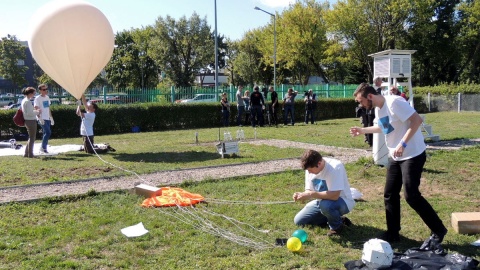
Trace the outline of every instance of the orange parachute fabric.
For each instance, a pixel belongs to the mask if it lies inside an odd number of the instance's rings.
[[[142,204],[143,207],[159,207],[182,206],[188,206],[200,203],[200,202],[204,201],[204,197],[198,194],[191,193],[184,190],[180,188],[166,187],[160,187],[161,195],[145,199]]]

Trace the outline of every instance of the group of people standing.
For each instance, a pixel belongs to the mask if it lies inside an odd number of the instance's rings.
[[[263,127],[265,123],[265,113],[270,125],[278,126],[279,122],[278,117],[278,113],[280,110],[280,105],[278,95],[273,86],[268,87],[268,91],[265,89],[262,94],[259,87],[255,86],[251,95],[248,89],[243,94],[243,86],[239,86],[236,93],[237,109],[237,115],[236,122],[238,126],[249,125],[253,127],[259,126]],[[283,114],[283,119],[284,125],[288,125],[289,121],[292,126],[295,124],[295,98],[299,92],[290,88],[284,97],[282,106]],[[315,124],[315,113],[317,102],[316,95],[311,88],[305,95],[305,123],[311,122],[311,124]],[[224,127],[229,126],[230,108],[226,93],[223,93],[221,101],[222,111],[222,123]],[[270,103],[265,102],[270,92]]]
[[[389,155],[384,192],[384,200],[386,223],[387,230],[376,237],[391,243],[400,241],[401,219],[401,212],[400,193],[403,187],[404,197],[409,206],[413,208],[430,230],[431,234],[418,249],[433,251],[437,254],[444,254],[444,250],[441,244],[448,230],[433,208],[423,196],[419,190],[421,176],[426,160],[426,146],[420,128],[423,120],[413,107],[401,96],[394,92],[390,95],[383,95],[378,89],[366,83],[361,83],[356,89],[354,93],[355,100],[361,108],[368,112],[376,110],[377,125],[359,127],[355,126],[350,128],[350,133],[353,137],[365,134],[380,133],[384,134]],[[323,158],[321,154],[314,150],[307,150],[301,158],[301,165],[305,172],[305,191],[293,193],[293,201],[309,201],[293,220],[295,224],[301,226],[309,225],[314,226],[328,225],[330,229],[326,234],[329,236],[341,234],[344,228],[352,224],[350,220],[344,216],[354,208],[355,202],[352,197],[346,171],[341,162],[332,158]]]
[[[33,152],[38,126],[40,125],[42,132],[42,142],[39,152],[43,154],[48,154],[48,144],[51,134],[51,127],[54,126],[54,119],[50,109],[51,101],[48,95],[48,87],[45,83],[38,86],[39,95],[35,96],[37,90],[33,87],[25,87],[22,91],[24,98],[21,103],[21,107],[28,136],[28,141],[25,150],[24,157],[30,158],[34,158],[34,154]],[[80,110],[81,102],[78,102],[77,113],[82,119],[81,129],[80,132],[84,139],[84,148],[87,153],[94,153],[93,148],[93,125],[95,118],[95,112],[97,108],[97,104],[87,103],[83,94],[82,97],[83,103],[85,107],[85,113]]]

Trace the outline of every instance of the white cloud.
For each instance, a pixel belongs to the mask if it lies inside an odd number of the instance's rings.
[[[294,3],[296,1],[294,0],[260,0],[260,3],[263,5],[273,8],[283,7],[287,7],[290,3]]]

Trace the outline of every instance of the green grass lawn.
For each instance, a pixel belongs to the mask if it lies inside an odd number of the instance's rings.
[[[324,269],[342,269],[346,260],[360,260],[364,243],[385,229],[383,190],[385,168],[372,165],[372,159],[362,159],[346,167],[351,186],[364,193],[363,199],[348,216],[354,224],[337,237],[326,237],[327,228],[306,228],[309,238],[299,253],[292,253],[285,247],[274,247],[275,238],[288,238],[297,228],[293,223],[293,216],[304,206],[300,203],[274,203],[291,201],[293,192],[303,190],[304,174],[301,169],[268,175],[184,183],[181,187],[191,192],[202,194],[209,202],[187,212],[172,208],[152,209],[139,206],[143,199],[126,191],[45,199],[37,202],[0,204],[0,269]],[[108,161],[139,173],[172,169],[249,162],[299,156],[304,150],[275,148],[263,146],[242,145],[240,157],[221,159],[213,146],[218,137],[218,129],[199,130],[200,145],[194,145],[194,130],[116,135],[97,137],[96,142],[109,142],[118,152],[101,156]],[[480,259],[480,250],[469,244],[480,238],[480,235],[459,235],[452,230],[450,218],[452,212],[480,211],[479,157],[480,146],[454,151],[428,151],[421,189],[449,230],[443,245],[451,254],[456,252]],[[1,185],[6,186],[126,174],[101,162],[98,158],[80,153],[66,153],[55,157],[31,160],[20,157],[0,157]],[[316,125],[257,129],[257,137],[261,139],[274,138],[346,147],[367,148],[362,138],[349,138],[348,127],[359,124],[356,118],[320,122]],[[427,121],[442,140],[480,137],[479,113],[435,113],[427,115]],[[429,234],[428,229],[413,210],[402,200],[402,242],[391,245],[395,251],[402,252],[409,248],[418,247]],[[192,217],[205,217],[218,228],[252,239],[269,247],[262,249],[237,244],[204,231],[199,220],[192,221]],[[150,233],[138,238],[128,238],[121,234],[120,229],[142,222]],[[80,139],[51,140],[52,145],[80,143]],[[244,127],[247,138],[253,138],[253,129]],[[224,215],[233,218],[236,222],[229,221],[212,213]],[[226,200],[226,204],[218,203],[213,199]],[[232,203],[239,201],[247,202],[243,204]],[[234,134],[237,128],[230,128]]]

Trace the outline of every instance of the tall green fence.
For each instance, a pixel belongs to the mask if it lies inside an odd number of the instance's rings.
[[[107,87],[87,89],[85,93],[87,99],[99,103],[116,104],[157,102],[166,104],[178,102],[183,99],[190,99],[194,97],[198,94],[214,94],[217,100],[220,101],[220,95],[225,92],[230,101],[236,101],[235,95],[237,91],[237,87],[231,86],[220,86],[217,90],[213,87],[173,87],[162,89],[115,89]],[[316,85],[278,85],[276,91],[279,95],[279,99],[283,99],[290,87],[299,92],[299,97],[303,97],[304,92],[312,89],[318,98],[351,98],[357,85],[339,85],[320,84]],[[64,89],[49,88],[48,95],[54,104],[74,104],[77,100]],[[0,95],[0,106],[4,106],[13,103],[19,102],[23,97],[21,93],[21,89],[13,89],[9,90],[1,90]],[[248,90],[253,93],[253,87],[244,87],[244,91]],[[267,91],[266,87],[260,87],[260,90]]]

